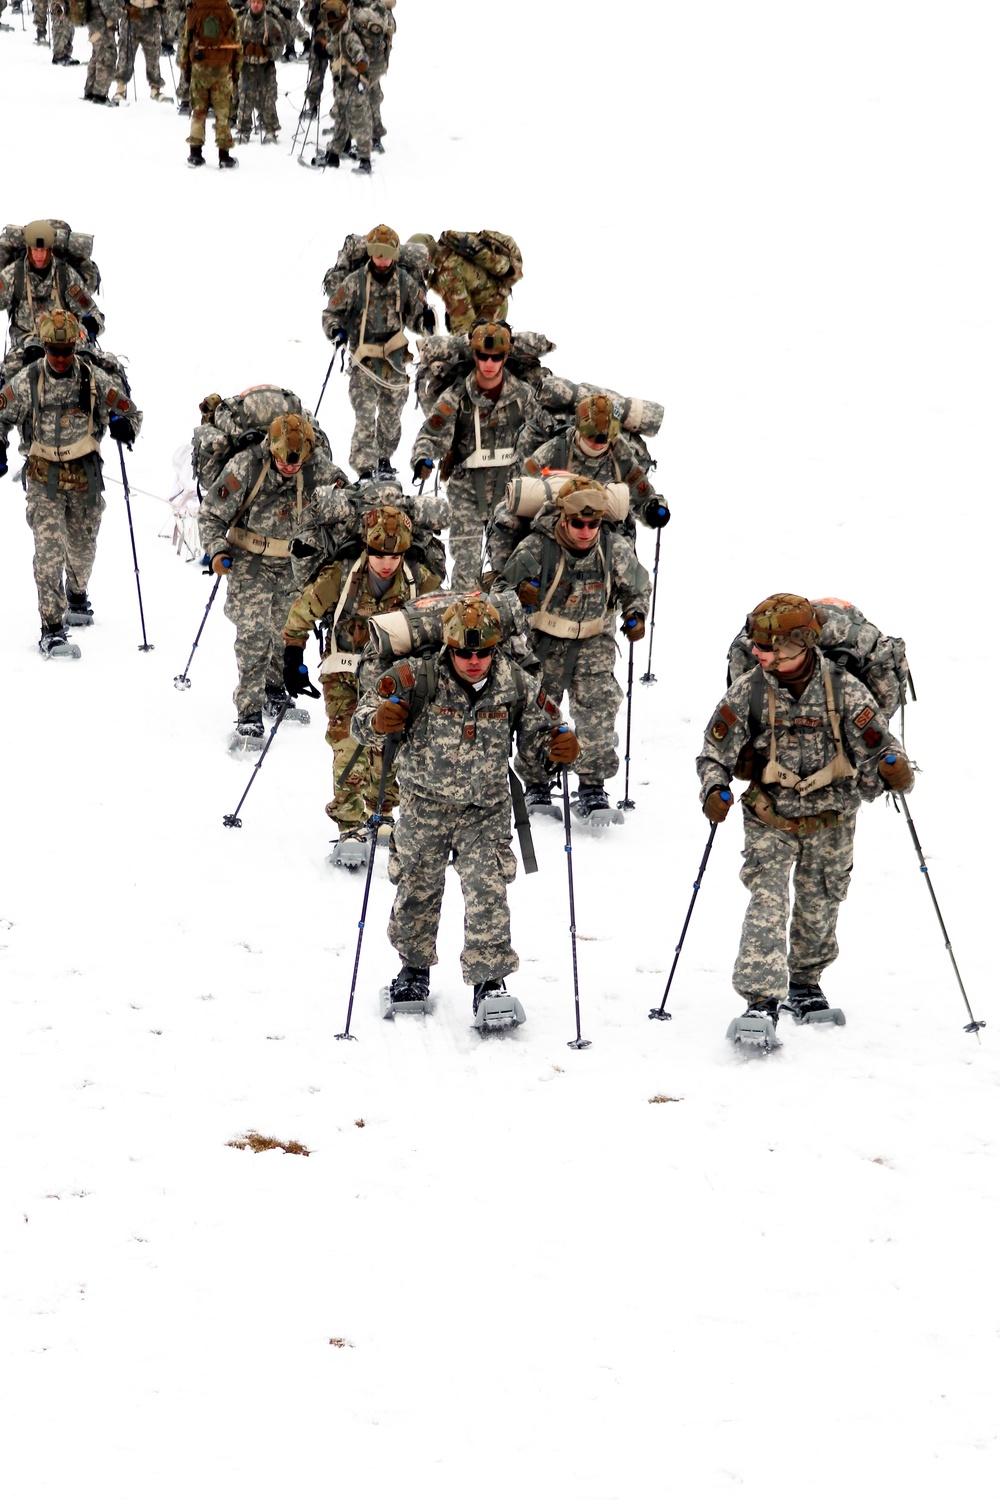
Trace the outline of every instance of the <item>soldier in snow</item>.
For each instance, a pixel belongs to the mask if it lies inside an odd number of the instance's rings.
[[[97,284],[97,269],[89,259],[79,267],[71,263],[56,251],[56,228],[50,220],[37,220],[25,225],[22,232],[25,246],[24,253],[0,269],[0,309],[7,312],[9,320],[9,350],[3,364],[3,377],[9,379],[26,363],[41,356],[40,324],[44,315],[56,309],[71,312],[91,340],[96,340],[104,330],[104,320],[91,295]]]
[[[538,692],[538,684],[500,650],[502,631],[499,613],[485,598],[475,593],[458,599],[443,615],[443,647],[437,658],[403,658],[364,695],[353,720],[352,732],[359,742],[381,749],[385,735],[402,735],[399,753],[400,817],[390,842],[389,878],[398,886],[387,933],[403,964],[389,991],[393,1002],[425,1001],[429,993],[429,968],[437,963],[436,941],[448,863],[453,861],[465,901],[465,941],[461,959],[464,982],[472,987],[474,1016],[484,1001],[504,990],[504,978],[518,969],[518,958],[512,947],[506,885],[515,878],[508,765],[513,736],[517,737],[520,764],[535,782],[551,774],[554,765],[571,763],[579,748],[571,731],[560,732],[557,709]]]
[[[81,334],[74,315],[57,308],[42,317],[39,330],[45,357],[31,364],[0,390],[0,475],[7,472],[7,438],[12,427],[19,427],[26,464],[27,519],[35,538],[34,569],[42,629],[39,649],[44,656],[80,657],[79,648],[67,642],[64,625],[89,625],[94,615],[87,594],[104,507],[100,441],[106,431],[117,443],[132,444],[143,419],[131,400],[102,369],[90,365],[77,356]]]
[[[249,0],[249,7],[240,17],[243,52],[243,64],[239,84],[239,106],[237,133],[240,143],[248,142],[254,126],[254,112],[265,144],[276,143],[280,126],[277,111],[277,82],[276,61],[281,56],[287,33],[279,18],[279,13],[270,11],[266,0]]]
[[[162,12],[160,0],[127,0],[120,25],[116,74],[116,100],[124,100],[127,95],[127,86],[134,74],[136,56],[141,45],[143,51],[146,79],[153,102],[173,102],[163,92],[164,82],[159,64],[162,41]]]
[[[206,136],[206,124],[209,107],[213,109],[215,137],[221,169],[235,168],[239,162],[230,154],[233,141],[230,123],[234,95],[242,65],[242,47],[238,20],[226,0],[189,0],[179,57],[182,76],[187,84],[191,115],[188,164],[196,168],[204,165],[203,148]]]
[[[750,779],[743,797],[744,852],[741,878],[750,895],[733,976],[734,986],[747,1005],[745,1016],[767,1022],[767,1041],[772,1044],[780,1005],[800,1020],[829,1006],[820,984],[824,971],[837,958],[836,924],[851,878],[855,819],[861,801],[873,801],[885,790],[906,793],[913,786],[913,771],[873,697],[857,678],[832,666],[817,646],[823,622],[807,598],[779,593],[758,604],[747,620],[757,666],[737,678],[712,714],[697,763],[704,812],[713,823],[724,820],[732,806],[731,779]],[[795,886],[789,934],[789,877]]]

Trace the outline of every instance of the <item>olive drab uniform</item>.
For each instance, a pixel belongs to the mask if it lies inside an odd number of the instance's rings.
[[[113,416],[126,419],[137,434],[143,417],[126,393],[103,371],[76,357],[65,375],[56,376],[43,359],[30,364],[0,390],[0,438],[6,439],[11,427],[18,426],[21,436],[20,451],[27,455],[24,480],[27,498],[27,520],[35,539],[34,570],[42,629],[61,629],[68,593],[85,596],[93,566],[104,503],[100,442]]]
[[[47,268],[40,270],[34,268],[27,253],[0,269],[0,311],[6,311],[9,318],[9,350],[3,364],[2,377],[11,378],[24,364],[25,344],[38,339],[39,322],[45,313],[59,308],[71,313],[81,322],[93,319],[98,336],[104,329],[104,318],[90,294],[96,284],[96,273],[87,276],[53,251]]]
[[[461,958],[463,978],[470,986],[515,972],[520,962],[512,947],[506,887],[516,876],[516,859],[512,849],[511,802],[508,763],[512,738],[516,734],[520,761],[529,765],[535,782],[551,773],[546,753],[549,736],[559,717],[540,703],[537,682],[498,650],[484,687],[478,692],[455,676],[444,650],[438,658],[408,658],[395,664],[396,675],[430,687],[422,706],[415,706],[397,752],[401,812],[390,842],[389,875],[397,890],[388,927],[389,939],[405,964],[421,970],[437,963],[436,941],[448,863],[453,860],[465,902],[465,940]],[[381,700],[376,687],[362,697],[351,728],[360,743],[377,746],[383,742],[371,725]],[[433,683],[427,682],[428,663],[433,670]]]
[[[408,364],[412,358],[404,329],[421,330],[426,301],[418,280],[396,264],[384,273],[368,264],[347,275],[330,297],[322,319],[324,334],[333,341],[340,331],[348,335],[351,358],[349,396],[356,416],[349,461],[359,473],[373,472],[379,459],[392,460],[401,440],[401,416],[409,390]]]
[[[202,544],[210,559],[223,552],[231,556],[225,612],[236,628],[235,647],[239,677],[234,699],[240,721],[260,716],[267,698],[283,698],[283,628],[297,592],[292,571],[290,542],[305,523],[314,490],[321,485],[343,484],[346,476],[321,452],[314,450],[297,474],[287,477],[279,473],[267,439],[232,457],[217,485],[204,493],[198,519]]]
[[[287,34],[277,14],[266,6],[258,16],[249,7],[241,14],[240,21],[243,50],[243,65],[239,82],[239,107],[237,130],[240,140],[247,140],[254,127],[254,113],[265,140],[275,141],[280,125],[277,113],[277,81],[276,62],[283,52]]]
[[[215,118],[215,143],[220,150],[228,150],[233,144],[230,122],[235,85],[242,67],[242,47],[237,17],[225,0],[193,0],[187,9],[179,60],[181,71],[190,84],[191,128],[187,141],[191,147],[204,145],[208,110],[211,104]]]
[[[518,545],[503,572],[501,582],[515,589],[525,581],[538,580],[539,605],[528,617],[532,630],[532,648],[542,663],[540,685],[557,705],[568,691],[570,711],[581,751],[574,767],[582,783],[597,783],[616,774],[619,764],[614,723],[624,694],[614,675],[616,655],[615,612],[644,619],[649,611],[650,579],[629,541],[605,522],[596,543],[587,552],[572,551],[561,544],[554,533],[560,514],[548,505],[537,514],[528,537]]]
[[[438,587],[441,580],[426,565],[401,553],[401,565],[379,593],[375,589],[384,582],[370,576],[365,549],[356,558],[337,560],[321,570],[293,604],[284,629],[284,643],[304,647],[314,623],[326,619],[320,676],[328,722],[326,741],[333,751],[334,796],[325,809],[342,831],[355,826],[374,811],[389,813],[399,802],[394,771],[389,771],[382,808],[376,807],[382,768],[381,751],[371,746],[361,749],[351,735],[351,721],[358,704],[358,669],[361,653],[368,641],[368,621]]]
[[[873,697],[856,678],[835,668],[817,649],[812,675],[798,700],[777,675],[756,667],[736,679],[712,715],[697,764],[703,801],[714,788],[728,788],[732,777],[750,775],[750,786],[742,798],[745,842],[741,878],[750,895],[733,976],[734,988],[748,1001],[784,1001],[790,980],[813,985],[837,956],[836,923],[851,880],[855,818],[861,801],[874,801],[886,788],[876,769],[881,756],[901,749]],[[794,903],[789,934],[789,876],[794,880]]]
[[[125,87],[133,77],[138,49],[142,47],[147,83],[154,98],[160,97],[164,80],[158,64],[162,46],[161,9],[159,0],[127,0],[119,29],[118,55],[115,79],[120,94],[124,97]]]
[[[92,49],[86,77],[84,97],[105,99],[114,77],[117,58],[117,27],[122,14],[122,7],[118,0],[87,0],[87,32]]]
[[[480,390],[474,371],[442,395],[421,428],[412,451],[412,464],[426,459],[441,460],[441,476],[446,482],[450,513],[449,548],[453,561],[452,587],[460,592],[477,587],[481,577],[484,530],[503,494],[507,481],[517,473],[516,446],[519,431],[536,402],[531,388],[505,370],[501,387],[495,396]]]

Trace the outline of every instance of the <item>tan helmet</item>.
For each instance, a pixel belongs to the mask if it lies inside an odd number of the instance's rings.
[[[807,648],[815,647],[823,625],[812,603],[805,597],[787,593],[780,593],[768,597],[752,610],[748,617],[748,629],[754,643],[769,650],[782,641],[789,641]]]
[[[490,318],[477,318],[468,337],[474,354],[502,354],[505,360],[510,352],[510,323],[495,322]]]
[[[409,515],[400,508],[390,505],[382,505],[367,511],[363,519],[363,533],[366,549],[388,555],[400,554],[408,550],[412,542],[413,523]]]
[[[408,237],[407,244],[421,244],[427,251],[429,259],[433,265],[439,251],[438,241],[431,235],[426,233],[417,233]]]
[[[294,413],[277,416],[271,423],[269,429],[269,445],[272,454],[282,462],[290,466],[306,462],[312,454],[315,436],[312,426],[304,417]]]
[[[565,480],[553,497],[553,502],[564,516],[586,514],[603,517],[609,507],[609,498],[603,485],[596,480],[582,475],[575,475]]]
[[[504,635],[499,613],[486,597],[475,592],[464,595],[447,608],[442,619],[442,637],[445,646],[458,649],[468,648],[475,650],[491,648],[500,643]]]
[[[40,319],[38,333],[40,340],[46,347],[75,349],[80,339],[80,328],[76,318],[72,314],[59,308],[46,311]]]
[[[40,219],[26,224],[22,230],[25,244],[28,249],[46,249],[50,251],[54,249],[56,238],[55,229],[51,221]]]
[[[398,261],[400,252],[400,242],[398,234],[391,228],[384,224],[379,224],[366,235],[366,248],[369,258],[375,257]]]
[[[620,404],[604,393],[585,396],[578,404],[576,411],[576,429],[583,437],[594,441],[614,444],[620,435],[622,410]]]
[[[199,405],[201,414],[202,425],[209,424],[214,424],[214,415],[223,398],[217,393],[212,393],[203,398]]]

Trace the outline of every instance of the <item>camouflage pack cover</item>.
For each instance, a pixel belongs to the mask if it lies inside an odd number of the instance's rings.
[[[472,596],[449,591],[441,591],[424,595],[385,615],[373,616],[369,622],[371,648],[376,655],[384,659],[402,656],[420,655],[439,651],[444,644],[444,622],[446,613],[455,605],[467,600]],[[498,622],[497,644],[525,635],[528,621],[514,590],[504,590],[494,594],[477,596],[490,606]]]
[[[328,298],[337,290],[347,275],[369,263],[367,236],[353,233],[347,235],[334,265],[326,272],[323,283],[324,292]],[[399,246],[398,265],[415,278],[425,292],[429,265],[428,251],[423,244],[408,241]]]
[[[491,276],[505,295],[523,276],[523,259],[516,241],[510,236],[496,230],[482,230],[477,232],[444,230],[437,243],[443,248],[468,260]]]
[[[340,488],[321,486],[314,493],[310,520],[295,538],[313,550],[303,558],[293,557],[293,569],[296,585],[301,591],[325,566],[341,557],[356,554],[364,543],[363,531],[365,516],[375,508],[391,506],[404,511],[411,521],[412,535],[408,555],[422,561],[443,580],[446,573],[446,553],[438,532],[446,527],[449,520],[447,502],[443,497],[405,496],[399,481],[368,481]]]
[[[548,411],[573,415],[579,402],[586,396],[606,395],[621,405],[621,424],[624,431],[650,437],[658,434],[666,412],[661,404],[641,398],[624,396],[609,387],[582,382],[577,383],[547,373],[536,393],[540,404]]]
[[[416,371],[416,391],[419,404],[425,415],[429,416],[441,394],[457,381],[465,377],[474,368],[474,355],[467,335],[430,335],[417,341],[421,359]],[[540,363],[542,358],[557,346],[543,334],[531,331],[513,331],[507,365],[509,372],[536,389],[552,373]]]
[[[230,457],[241,449],[263,440],[274,418],[288,414],[302,416],[309,421],[314,433],[314,449],[333,459],[328,439],[296,394],[282,387],[264,384],[251,387],[230,398],[206,397],[200,408],[205,419],[194,430],[192,441],[192,467],[194,475],[204,489],[216,483]]]

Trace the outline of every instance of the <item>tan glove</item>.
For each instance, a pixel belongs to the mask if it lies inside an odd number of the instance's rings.
[[[567,765],[573,762],[578,756],[580,752],[579,742],[574,732],[568,728],[562,729],[553,729],[550,736],[548,753],[550,761],[558,765]]]
[[[231,569],[232,563],[232,559],[230,555],[221,551],[213,557],[211,561],[211,568],[213,572],[220,577],[224,576]]]
[[[517,595],[522,605],[529,609],[538,606],[540,595],[538,583],[534,581],[525,580],[518,586]]]
[[[642,617],[630,616],[623,619],[622,633],[629,642],[634,643],[642,640],[645,634],[645,622]]]
[[[890,752],[890,756],[883,757],[878,764],[878,772],[890,791],[905,793],[911,789],[914,779],[911,766],[905,756],[897,752]]]
[[[720,823],[724,821],[733,805],[732,793],[726,788],[716,787],[710,792],[703,805],[705,816],[714,823]]]
[[[409,716],[409,707],[405,704],[388,700],[381,702],[371,722],[376,733],[386,735],[399,732],[404,726]]]

